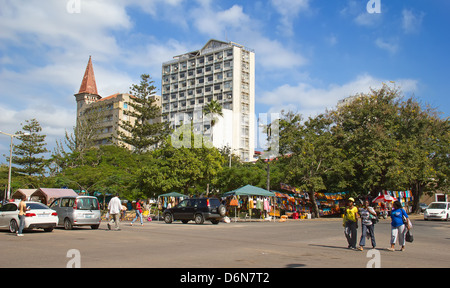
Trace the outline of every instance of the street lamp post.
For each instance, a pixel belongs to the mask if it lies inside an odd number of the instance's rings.
[[[26,135],[28,135],[28,133],[24,134],[13,134],[7,133],[0,131],[0,134],[3,134],[11,137],[10,146],[10,152],[9,163],[8,182],[8,186],[7,191],[5,195],[5,200],[9,199],[11,191],[11,176],[12,158],[13,140],[14,137],[18,137]]]

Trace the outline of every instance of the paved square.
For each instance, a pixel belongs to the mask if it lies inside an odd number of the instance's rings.
[[[284,223],[272,222],[242,222],[214,225],[208,222],[202,225],[197,225],[192,222],[185,224],[178,222],[167,224],[161,221],[145,222],[144,226],[136,225],[130,227],[129,222],[121,222],[121,231],[109,231],[106,227],[106,222],[102,222],[100,229],[80,228],[68,231],[59,228],[50,233],[38,231],[26,232],[24,237],[18,237],[5,231],[0,232],[2,247],[1,267],[46,267],[65,268],[68,263],[72,264],[75,256],[67,253],[72,250],[79,251],[79,266],[83,268],[95,267],[202,268],[253,268],[316,267],[335,268],[376,266],[375,260],[381,268],[398,267],[450,267],[450,222],[425,221],[417,217],[413,220],[415,242],[406,244],[406,251],[389,252],[390,219],[382,220],[376,225],[375,232],[376,241],[378,246],[376,252],[348,250],[341,219],[290,220]],[[358,244],[361,231],[359,227],[358,232]]]

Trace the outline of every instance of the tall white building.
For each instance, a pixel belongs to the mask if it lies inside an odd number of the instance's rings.
[[[233,154],[237,155],[244,161],[252,161],[255,147],[255,55],[253,51],[233,42],[225,42],[211,39],[202,49],[175,56],[173,60],[163,63],[162,68],[162,107],[163,121],[170,121],[172,128],[192,123],[194,127],[194,133],[198,133],[212,140],[214,146],[218,148],[226,146],[230,147]],[[211,121],[204,116],[203,107],[214,100],[221,104],[224,116],[219,118],[215,125],[211,128]]]

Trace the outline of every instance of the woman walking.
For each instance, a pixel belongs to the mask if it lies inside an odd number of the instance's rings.
[[[393,209],[391,212],[391,243],[390,241],[391,247],[387,249],[390,251],[395,251],[395,244],[398,238],[398,242],[401,247],[401,251],[405,251],[405,236],[407,232],[407,228],[403,221],[403,217],[409,218],[406,212],[402,207],[401,203],[399,201],[395,201],[393,205]]]
[[[376,213],[373,207],[369,206],[369,201],[365,200],[363,208],[362,206],[359,211],[361,218],[362,233],[358,250],[363,251],[363,249],[365,245],[365,241],[367,233],[370,235],[372,247],[375,249],[376,245],[375,237],[374,232],[374,224],[372,220],[375,217],[377,217]]]
[[[136,215],[135,217],[130,224],[132,226],[135,221],[136,221],[139,216],[140,218],[141,226],[143,226],[142,206],[143,202],[142,200],[138,199],[136,202]]]

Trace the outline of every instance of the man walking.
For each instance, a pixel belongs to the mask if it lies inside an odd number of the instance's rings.
[[[122,205],[121,204],[118,193],[115,194],[115,195],[110,201],[108,205],[109,214],[111,218],[111,219],[107,225],[109,230],[111,230],[111,226],[114,221],[115,229],[117,232],[119,229],[120,214]]]

